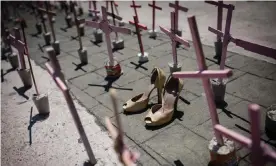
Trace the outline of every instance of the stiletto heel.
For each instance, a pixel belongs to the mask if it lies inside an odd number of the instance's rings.
[[[162,91],[163,87],[159,88],[157,88],[157,94],[158,100],[158,104],[161,104],[162,102]]]
[[[180,93],[183,87],[183,81],[177,78],[172,78],[174,77],[170,76],[167,81],[164,88],[162,104],[157,104],[152,107],[145,118],[145,122],[147,126],[159,126],[167,123],[171,121],[173,117],[174,110],[178,109],[177,108],[177,105]]]
[[[151,85],[149,86],[149,90],[146,92],[138,95],[127,101],[123,106],[123,108],[124,112],[133,113],[138,112],[146,108],[147,108],[150,96],[152,92],[155,88],[157,88],[158,98],[158,102],[160,101],[161,104],[161,98],[162,88],[164,87],[164,83],[166,79],[164,72],[159,68],[155,67],[152,72],[151,81]]]

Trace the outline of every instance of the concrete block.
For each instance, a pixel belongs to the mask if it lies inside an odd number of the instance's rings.
[[[124,48],[124,40],[122,39],[117,39],[119,40],[114,40],[112,41],[113,47],[114,49],[119,50]]]
[[[51,33],[49,32],[45,33],[44,33],[43,37],[44,36],[45,45],[49,46],[50,44],[51,46]]]
[[[85,28],[84,24],[80,24],[79,27],[80,36],[84,37],[83,36],[85,35],[85,31],[84,26]]]
[[[40,95],[34,94],[32,98],[33,101],[40,115],[41,114],[49,114],[50,112],[49,102],[48,98],[48,94],[38,94]]]
[[[54,48],[56,55],[59,55],[60,53],[60,45],[59,41],[54,41],[56,42],[52,43],[52,47]]]
[[[17,53],[13,53],[9,55],[8,58],[9,61],[13,69],[14,69],[18,68],[19,64],[18,59],[18,54]]]
[[[147,62],[148,62],[148,53],[146,52],[144,52],[143,56],[142,53],[138,53],[138,55],[137,55],[139,59],[138,62],[142,63]]]
[[[17,70],[22,82],[23,82],[24,87],[32,87],[32,82],[31,73],[29,69],[19,69]]]
[[[82,64],[87,64],[88,62],[87,51],[85,47],[84,46],[82,50],[79,49],[78,52],[81,63]]]
[[[35,27],[36,26],[37,33],[40,34],[42,33],[42,24],[40,23],[36,23]]]
[[[169,62],[171,63],[168,63],[168,65],[170,69],[170,71],[171,73],[181,71],[182,65],[180,64],[174,64],[173,62]]]
[[[155,30],[149,30],[150,39],[151,38],[156,38],[157,36],[157,32],[159,31]]]
[[[103,41],[103,34],[102,30],[98,29],[94,32],[94,34],[95,42],[98,43],[104,42]]]

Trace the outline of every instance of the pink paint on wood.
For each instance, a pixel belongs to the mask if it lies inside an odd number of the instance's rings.
[[[152,7],[152,14],[153,18],[152,21],[153,19],[152,26],[152,30],[155,30],[155,10],[157,9],[158,10],[162,10],[162,8],[157,6],[156,5],[156,1],[154,0],[152,2],[152,4],[148,4],[149,7]]]
[[[221,3],[223,1],[217,1],[219,2],[213,1],[206,1],[204,2],[215,6],[221,6],[223,8],[228,9],[232,7],[230,5]]]
[[[197,25],[195,18],[195,16],[193,16],[188,18],[189,25],[191,32],[194,46],[196,54],[198,65],[199,71],[203,71],[208,69],[207,68],[203,51],[202,47],[198,30]],[[213,127],[217,124],[219,124],[219,120],[217,112],[215,103],[214,102],[214,96],[213,92],[211,88],[210,80],[207,78],[202,78],[203,85],[205,92],[209,109],[210,114]],[[217,140],[220,145],[223,145],[223,140],[221,135],[217,132],[215,132],[215,136]]]
[[[26,66],[24,58],[25,47],[25,43],[17,39],[14,36],[10,35],[10,39],[11,45],[17,49],[18,51],[18,55],[19,59],[18,57],[20,64],[20,68],[22,69],[26,69]],[[19,29],[18,28],[15,32],[16,35],[17,33],[18,31],[20,35]]]
[[[132,1],[132,5],[129,6],[134,9],[135,15],[137,18],[139,23],[139,18],[138,15],[136,7],[137,8],[141,8],[141,5],[136,5],[135,1],[133,0]]]
[[[173,75],[175,77],[179,77],[183,78],[181,77],[188,78],[227,78],[233,75],[232,71],[230,69],[227,69],[223,70],[212,70],[196,71],[190,71],[178,72],[174,72]]]
[[[261,107],[256,104],[250,104],[248,108],[250,120],[251,128],[251,139],[237,133],[226,128],[219,124],[215,125],[214,129],[218,132],[219,132],[228,138],[233,140],[237,142],[243,146],[249,148],[251,151],[251,155],[252,165],[257,166],[264,166],[267,161],[270,161],[276,163],[276,152],[271,149],[268,145],[261,141],[260,134],[261,136],[260,129],[260,118],[259,111],[260,113],[260,108]]]
[[[99,29],[101,29],[105,34],[106,41],[109,57],[110,65],[113,66],[114,66],[114,61],[112,49],[111,45],[110,34],[112,32],[118,32],[127,34],[131,34],[131,30],[130,29],[118,27],[110,25],[107,19],[107,13],[106,8],[102,6],[102,20],[100,22],[90,21],[86,21],[86,25],[92,27]]]
[[[164,28],[160,26],[161,31],[165,33],[165,34],[169,36],[172,42],[172,47],[173,61],[174,65],[177,65],[178,64],[177,55],[176,43],[179,42],[186,46],[186,47],[190,47],[189,42],[186,40],[180,37],[174,33],[165,28]],[[171,12],[171,29],[174,30],[175,30],[175,13],[173,12]]]
[[[169,7],[170,7],[174,8],[175,12],[174,10],[175,16],[175,27],[177,31],[178,29],[178,22],[179,14],[179,10],[185,12],[189,11],[188,10],[188,8],[184,7],[179,5],[179,1],[175,1],[174,5],[173,3],[169,3]]]

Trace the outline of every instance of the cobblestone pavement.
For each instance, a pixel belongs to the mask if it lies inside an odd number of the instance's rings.
[[[59,27],[65,27],[65,22],[63,13],[58,13],[57,20],[54,26],[57,32],[57,38],[60,42],[61,50],[61,54],[58,58],[66,78],[69,82],[70,89],[72,93],[82,106],[84,106],[90,114],[85,116],[94,116],[97,120],[99,125],[103,126],[103,121],[105,116],[110,117],[114,123],[114,116],[108,92],[109,88],[114,87],[117,91],[120,105],[138,93],[144,92],[149,82],[151,70],[156,66],[162,68],[168,76],[169,72],[168,63],[172,61],[171,50],[171,45],[168,37],[160,33],[156,40],[149,38],[146,32],[142,31],[142,38],[145,49],[149,54],[149,62],[144,64],[139,64],[137,56],[139,49],[137,37],[133,35],[120,35],[124,40],[126,47],[122,50],[114,52],[122,67],[124,73],[116,82],[109,82],[105,80],[106,73],[105,72],[104,63],[108,56],[105,41],[98,45],[93,44],[90,40],[94,40],[92,33],[92,28],[86,27],[85,30],[86,35],[82,38],[84,45],[88,51],[89,63],[81,68],[76,65],[80,63],[77,53],[78,43],[69,36],[76,36],[76,30],[74,27],[65,32],[61,31]],[[206,165],[209,161],[208,143],[213,137],[210,118],[202,85],[201,80],[184,80],[184,85],[179,102],[172,121],[168,124],[160,128],[146,129],[143,120],[147,112],[131,115],[119,114],[122,120],[126,142],[131,148],[140,152],[141,156],[138,162],[141,165],[149,166],[160,165],[180,165],[195,166]],[[217,108],[221,124],[245,135],[250,137],[249,130],[249,121],[247,107],[248,103],[256,103],[260,105],[262,109],[262,115],[261,120],[264,122],[266,108],[271,105],[276,103],[276,65],[255,59],[233,52],[228,52],[228,56],[226,62],[227,67],[233,70],[234,74],[228,81],[225,100],[228,104],[224,109]],[[37,44],[44,44],[43,35],[36,38],[29,35],[36,32],[34,17],[27,13],[23,13],[23,17],[27,19],[28,28],[27,32],[30,55],[37,65],[45,69],[45,64],[48,55],[40,50]],[[190,41],[191,48],[186,49],[181,46],[178,50],[178,58],[182,65],[182,71],[197,70],[197,65],[194,48]],[[209,46],[204,45],[203,48],[209,69],[218,69],[219,67],[213,58],[214,54],[214,48]],[[237,145],[240,158],[240,165],[250,165],[249,153],[247,149],[241,148]],[[264,127],[262,122],[262,139],[274,147],[276,143],[268,139],[264,133]],[[67,151],[66,146],[62,146],[54,151],[45,151],[46,154],[53,153],[56,151]],[[2,137],[2,149],[9,149],[3,142],[9,140],[9,137],[5,138]],[[150,103],[156,103],[157,101],[155,90],[151,98]],[[12,159],[10,161],[18,159],[6,155],[2,160]],[[44,158],[38,153],[33,153],[33,157],[40,158]],[[19,132],[18,126],[13,126],[12,131]],[[25,149],[17,149],[15,153],[23,153]],[[91,132],[89,138],[93,139],[95,133]],[[24,162],[16,161],[19,163],[29,165],[28,161]],[[2,89],[10,86],[2,83]],[[2,126],[6,115],[2,114]],[[41,137],[41,138],[51,140],[50,136]],[[73,126],[68,132],[74,132]],[[14,125],[9,121],[6,125]],[[27,158],[28,154],[24,154],[23,158]],[[125,26],[134,29],[131,25]],[[72,166],[78,163],[71,163]],[[9,69],[5,67],[5,72]],[[38,146],[38,142],[33,146]],[[78,153],[74,157],[78,158]],[[15,136],[11,133],[10,137]],[[51,164],[55,165],[59,162]]]

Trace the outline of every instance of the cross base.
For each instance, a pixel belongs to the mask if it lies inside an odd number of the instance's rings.
[[[238,160],[236,155],[236,151],[234,143],[235,142],[224,137],[224,145],[222,146],[218,144],[216,139],[215,137],[209,142],[209,146],[208,146],[211,158],[211,165],[218,165],[233,166],[238,165]]]
[[[81,16],[82,16],[84,12],[83,13],[83,9],[84,8],[80,7],[78,9],[78,15]]]
[[[141,63],[148,62],[148,53],[146,52],[144,52],[143,56],[142,53],[138,53],[138,55],[137,55],[139,58],[138,62]]]
[[[29,69],[18,69],[17,71],[23,83],[24,87],[28,88],[32,87],[32,82],[31,73]]]
[[[48,95],[46,94],[34,94],[32,97],[32,99],[40,115],[48,115],[50,113],[49,104]]]
[[[80,36],[83,37],[85,34],[84,24],[80,24],[79,27]]]
[[[18,55],[16,53],[12,53],[12,54],[8,56],[8,59],[13,69],[15,69],[19,67],[18,59]]]
[[[107,63],[106,61],[105,69],[106,67],[107,78],[116,78],[120,77],[123,73],[123,70],[122,72],[120,64],[116,61],[114,59],[114,66],[111,66],[109,60]]]
[[[220,63],[222,51],[222,41],[218,41],[214,43],[215,47],[215,51],[216,55],[215,54],[214,59],[217,59],[218,61],[218,63]]]
[[[175,64],[172,62],[170,63],[168,63],[168,65],[170,69],[170,71],[171,73],[181,71],[182,67],[182,65],[180,64]]]
[[[150,30],[148,31],[150,38],[156,38],[157,36],[157,34],[158,30],[154,29],[155,30]]]
[[[69,15],[68,14],[65,18],[66,24],[68,28],[71,28],[72,26],[72,17]]]
[[[85,47],[83,47],[83,48],[78,50],[78,54],[81,62],[81,64],[86,65],[84,64],[88,64],[88,60],[87,51]]]
[[[219,105],[223,103],[224,101],[226,86],[226,82],[228,81],[222,81],[222,82],[217,79],[211,79],[211,84],[214,95],[214,98],[216,105]]]
[[[99,29],[97,29],[92,33],[94,34],[95,42],[95,43],[99,43],[103,42],[103,31]]]
[[[119,21],[119,24],[117,24],[121,27],[125,25],[125,21],[123,20]]]
[[[36,23],[35,27],[36,25],[37,34],[41,34],[42,32],[42,27],[41,23]]]
[[[124,48],[124,40],[122,39],[117,39],[119,40],[114,40],[112,41],[113,47],[115,50],[119,50]]]
[[[47,46],[51,45],[51,34],[52,33],[48,32],[43,34],[45,42],[46,47]]]
[[[52,46],[55,51],[56,55],[59,55],[60,53],[60,45],[59,41],[54,41],[56,42],[52,43]]]

